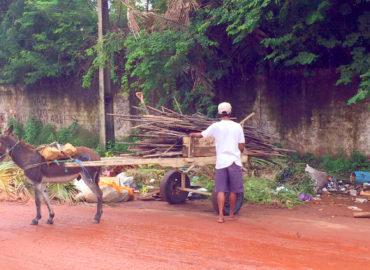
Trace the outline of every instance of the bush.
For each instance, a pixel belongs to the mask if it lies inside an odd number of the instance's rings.
[[[318,167],[322,160],[320,157],[316,156],[311,153],[306,153],[302,155],[294,154],[293,154],[289,156],[289,160],[290,160],[295,163],[302,163],[309,164],[313,167]]]
[[[12,125],[13,125],[13,133],[19,138],[23,138],[23,133],[24,133],[22,124],[19,122],[14,118],[10,118],[7,123],[7,125],[8,127]]]
[[[38,140],[40,144],[48,144],[57,141],[57,132],[55,126],[51,125],[48,124],[48,125],[43,126],[39,135],[39,136]]]
[[[281,183],[282,184],[293,181],[297,173],[297,171],[296,167],[292,166],[288,166],[283,168],[277,172],[276,177],[277,182]]]
[[[99,144],[99,140],[98,136],[94,135],[89,131],[77,125],[76,131],[74,134],[74,135],[69,142],[76,146],[83,146],[88,147],[93,149],[94,148]]]
[[[106,146],[106,150],[107,149],[102,155],[102,156],[109,157],[113,157],[122,153],[128,152],[128,148],[129,146],[128,142],[130,138],[128,138],[127,137],[116,141],[116,143],[113,143],[109,141]]]
[[[319,167],[329,174],[333,175],[337,177],[349,177],[350,173],[356,170],[370,170],[370,165],[367,160],[366,156],[358,152],[353,152],[350,157],[351,158],[347,158],[342,154],[338,154],[337,156],[333,156],[327,155],[322,157],[322,162]]]
[[[31,115],[28,117],[24,127],[23,128],[22,124],[13,118],[9,119],[7,126],[13,125],[14,129],[14,134],[19,138],[24,141],[33,145],[37,146],[41,144],[48,144],[55,141],[61,144],[71,143],[76,146],[83,146],[91,148],[99,148],[99,140],[98,136],[79,126],[77,122],[72,123],[69,127],[61,127],[59,131],[57,131],[55,126],[47,124],[48,125],[43,126],[42,123]]]
[[[39,136],[42,129],[42,124],[40,120],[35,119],[33,115],[31,115],[27,118],[24,129],[24,133],[23,140],[28,143],[35,145],[40,145]]]

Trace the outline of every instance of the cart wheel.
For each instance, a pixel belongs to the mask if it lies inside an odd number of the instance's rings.
[[[164,175],[160,183],[160,194],[163,200],[166,201],[171,204],[178,204],[183,203],[186,199],[188,195],[188,192],[178,190],[177,188],[182,186],[181,185],[181,174],[179,171],[175,170],[170,170]],[[189,177],[185,174],[185,185],[188,189],[190,186],[190,181]]]
[[[235,214],[239,211],[243,204],[244,200],[244,193],[242,192],[243,193],[238,193],[236,194],[237,196],[234,210],[234,214]],[[225,196],[224,215],[228,216],[230,213],[229,194],[227,191],[225,194]],[[212,192],[211,198],[213,207],[216,212],[218,213],[218,208],[217,197],[217,193],[214,188]]]

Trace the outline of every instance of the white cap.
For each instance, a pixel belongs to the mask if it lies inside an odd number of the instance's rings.
[[[219,104],[218,107],[218,112],[219,114],[223,114],[225,112],[227,114],[231,114],[231,110],[232,108],[230,104],[230,103],[227,102],[223,102]]]

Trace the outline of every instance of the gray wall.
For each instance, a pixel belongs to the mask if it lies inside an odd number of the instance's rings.
[[[366,101],[350,106],[346,105],[348,99],[357,92],[357,83],[345,86],[334,86],[338,76],[334,70],[317,70],[315,74],[303,76],[302,73],[292,74],[273,73],[264,75],[255,76],[246,81],[240,81],[231,94],[230,98],[235,108],[236,116],[241,117],[253,111],[257,114],[250,123],[270,133],[278,136],[278,140],[285,147],[297,150],[302,153],[308,152],[320,155],[327,154],[335,154],[341,151],[348,154],[356,150],[370,156],[370,102]],[[226,91],[222,95],[227,96]]]
[[[364,102],[350,106],[346,105],[347,100],[356,92],[356,84],[338,87],[334,85],[338,75],[332,70],[317,70],[316,74],[304,77],[302,73],[292,74],[284,74],[273,72],[269,74],[242,78],[235,76],[229,90],[224,82],[217,94],[219,99],[232,101],[234,115],[241,119],[254,110],[256,114],[249,123],[269,133],[277,135],[276,141],[282,143],[284,147],[294,149],[300,152],[310,152],[316,154],[334,154],[341,150],[348,155],[353,151],[359,151],[370,156],[370,101]],[[29,114],[33,114],[44,123],[54,124],[58,127],[67,126],[76,121],[82,126],[98,134],[99,122],[98,118],[97,89],[83,89],[67,81],[59,85],[45,83],[27,89],[23,86],[12,86],[0,85],[0,128],[4,129],[9,118],[14,117],[24,122]],[[114,112],[120,114],[130,114],[128,98],[122,96],[121,91],[117,91],[114,100]],[[130,124],[115,117],[115,133],[118,138],[128,132]]]
[[[0,127],[3,131],[7,122],[12,117],[17,119],[23,123],[26,121],[28,116],[32,114],[44,124],[52,124],[59,128],[63,126],[68,126],[74,122],[91,131],[98,134],[99,123],[98,114],[98,91],[95,89],[83,89],[77,85],[67,83],[63,84],[44,83],[39,85],[34,85],[28,88],[21,85],[0,85]],[[118,90],[114,98],[114,109],[116,113],[129,114],[129,108],[128,99],[123,96]],[[121,136],[128,131],[129,123],[121,121],[120,118],[115,118],[115,128],[116,136]]]

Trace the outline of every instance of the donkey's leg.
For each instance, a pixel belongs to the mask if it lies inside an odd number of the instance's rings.
[[[95,195],[97,198],[97,212],[94,218],[94,222],[99,224],[102,213],[102,194],[103,194],[96,180],[94,180],[98,178],[96,177],[99,177],[98,172],[96,172],[93,174],[93,178],[92,180],[86,179],[88,178],[84,175],[82,175],[82,178],[84,182],[90,189]]]
[[[41,219],[41,207],[40,194],[42,193],[41,188],[42,190],[42,184],[40,183],[34,183],[35,199],[36,208],[37,212],[36,217],[31,221],[31,225],[37,225],[39,220]]]
[[[45,202],[47,205],[49,212],[49,218],[47,222],[47,224],[53,224],[53,220],[54,216],[55,215],[50,202],[49,195],[48,195],[46,183],[43,183],[42,186],[42,194],[44,198]]]

